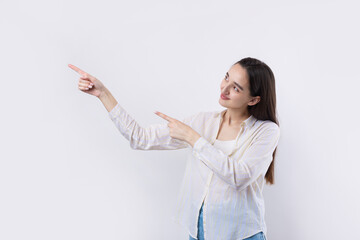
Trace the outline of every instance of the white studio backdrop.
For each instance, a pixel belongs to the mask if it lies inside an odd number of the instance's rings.
[[[357,239],[360,213],[360,200],[358,170],[360,166],[358,150],[359,140],[359,54],[359,4],[354,1],[304,1],[291,3],[287,1],[83,1],[76,0],[48,1],[0,0],[0,11],[1,135],[0,186],[0,239],[6,240],[153,239],[188,240],[188,231],[170,220],[184,171],[188,150],[164,151],[136,151],[131,149],[127,140],[119,133],[101,102],[94,97],[80,91],[77,86],[79,75],[68,67],[70,62],[101,80],[119,102],[142,126],[166,121],[154,114],[155,109],[175,118],[185,117],[200,111],[223,110],[219,102],[220,80],[233,63],[248,56],[260,59],[271,67],[276,78],[278,118],[280,122],[281,138],[278,146],[275,173],[275,185],[265,187],[266,218],[268,229],[268,240]]]

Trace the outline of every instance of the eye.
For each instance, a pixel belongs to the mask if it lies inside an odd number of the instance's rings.
[[[239,92],[239,89],[237,87],[233,87],[237,89],[236,91]]]

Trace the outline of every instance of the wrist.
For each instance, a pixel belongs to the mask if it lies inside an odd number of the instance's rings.
[[[118,104],[115,98],[114,98],[109,90],[105,88],[104,90],[100,92],[99,97],[98,97],[103,104],[109,113],[117,104]]]
[[[101,101],[102,101],[107,98],[108,98],[109,94],[109,92],[107,88],[104,88],[104,90],[102,90],[98,97]]]
[[[195,143],[201,136],[201,135],[194,131],[190,136],[188,142],[188,143],[193,147]]]

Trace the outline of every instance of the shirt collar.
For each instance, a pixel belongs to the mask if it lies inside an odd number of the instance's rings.
[[[240,124],[244,125],[244,128],[251,128],[253,126],[257,119],[252,115],[249,117]],[[221,111],[217,111],[215,114],[215,117],[218,118],[220,118],[220,121],[222,121],[225,113],[227,109],[225,109]]]

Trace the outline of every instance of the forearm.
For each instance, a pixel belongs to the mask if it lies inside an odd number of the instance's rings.
[[[193,154],[198,158],[216,174],[226,182],[239,191],[245,188],[261,175],[263,173],[265,174],[273,158],[273,153],[278,143],[280,135],[280,128],[274,123],[272,123],[258,133],[259,135],[249,143],[244,152],[235,153],[232,157],[216,147],[203,137],[197,140],[193,146]],[[240,151],[238,147],[237,151]]]
[[[141,127],[138,123],[123,107],[118,104],[114,102],[113,104],[116,105],[109,111],[109,116],[119,131],[129,142],[132,149],[145,150],[172,150],[184,148],[188,147],[188,144],[185,142],[171,137],[169,133],[169,128],[166,123],[160,124],[152,124],[146,127]],[[101,99],[105,106],[111,105],[111,95],[107,94],[108,95],[103,95]],[[192,116],[182,119],[185,123],[189,124],[194,116]]]
[[[98,97],[103,104],[109,113],[115,106],[116,106],[118,102],[117,101],[113,96],[110,91],[106,88],[105,89],[102,93],[101,93],[99,97]]]

